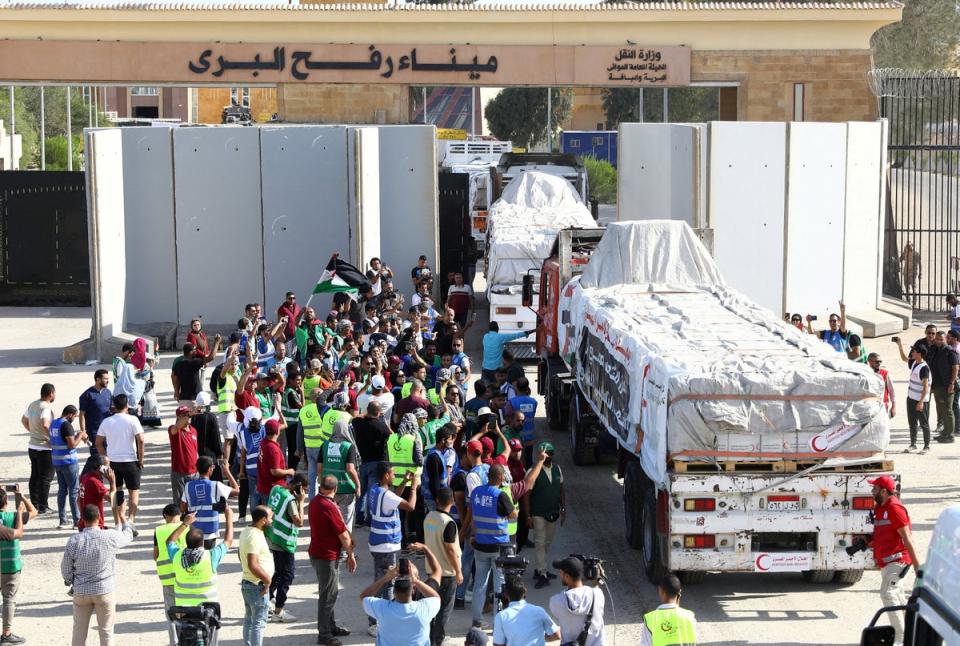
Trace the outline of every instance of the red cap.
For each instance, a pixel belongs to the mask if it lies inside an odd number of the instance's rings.
[[[179,406],[175,412],[176,417],[189,416],[191,415],[192,411],[189,407],[185,406]]]
[[[522,444],[520,440],[515,438],[509,440],[509,445],[511,449],[522,449]]]
[[[468,453],[475,454],[481,454],[483,450],[483,446],[480,441],[472,440],[467,442],[466,447]]]
[[[265,427],[267,434],[272,435],[279,433],[279,421],[275,419],[271,419],[266,422]]]
[[[480,441],[484,451],[488,452],[492,452],[494,448],[494,444],[492,440],[488,437],[483,437]]]
[[[874,485],[886,490],[891,493],[896,493],[897,484],[893,477],[888,475],[884,475],[874,479],[870,479],[866,482],[871,485]]]

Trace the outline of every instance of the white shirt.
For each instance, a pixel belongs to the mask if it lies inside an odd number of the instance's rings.
[[[232,491],[230,486],[218,481],[213,481],[215,485],[215,491],[214,500],[218,501],[222,498],[226,499],[230,498]],[[185,488],[181,497],[181,501],[189,505],[190,501],[189,502]]]
[[[54,417],[53,409],[49,408],[41,408],[41,420],[46,421],[52,424]],[[27,448],[42,451],[50,451],[53,449],[49,446],[41,446],[29,443]],[[29,418],[29,409],[24,411],[22,416]]]
[[[385,487],[385,493],[381,507],[384,514],[389,514],[396,511],[403,499]],[[375,553],[389,553],[398,551],[402,548],[400,543],[385,543],[377,545],[369,545],[370,552]]]
[[[382,420],[391,420],[392,409],[395,404],[395,397],[391,392],[386,390],[379,395],[373,395],[367,392],[358,397],[358,407],[361,414],[365,414],[369,403],[374,402],[378,403],[380,407]]]
[[[550,612],[560,627],[561,635],[561,643],[572,642],[576,640],[583,628],[587,613],[590,611],[591,597],[593,597],[593,610],[590,627],[585,646],[604,646],[604,623],[603,619],[605,604],[605,599],[602,590],[588,585],[583,585],[576,588],[572,588],[554,595],[550,598],[549,605]]]
[[[117,413],[103,420],[98,431],[98,436],[102,436],[107,446],[107,456],[111,461],[120,462],[137,462],[137,457],[135,435],[143,435],[144,432],[139,420],[134,416],[126,413]]]
[[[467,497],[468,501],[475,487],[482,485],[483,482],[479,474],[474,473],[468,473],[466,477]]]
[[[652,636],[649,630],[646,626],[645,622],[642,622],[642,630],[640,646],[652,646]],[[669,604],[662,604],[657,607],[657,610],[677,608],[677,604]],[[694,619],[694,629],[696,632],[696,622]]]

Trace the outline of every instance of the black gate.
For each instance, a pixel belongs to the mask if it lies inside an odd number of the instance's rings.
[[[945,309],[944,296],[960,291],[960,191],[960,77],[930,75],[914,77],[889,77],[877,83],[880,96],[881,115],[889,120],[889,155],[888,198],[885,235],[883,290],[885,295],[905,300],[915,309],[925,311],[941,311]]]
[[[89,259],[84,172],[26,171],[0,171],[0,305],[90,306]]]
[[[465,272],[468,263],[477,261],[473,249],[474,242],[471,234],[469,214],[469,175],[464,173],[439,172],[438,177],[439,246],[440,254],[438,265],[441,293],[445,293],[448,285],[447,274],[451,272]]]

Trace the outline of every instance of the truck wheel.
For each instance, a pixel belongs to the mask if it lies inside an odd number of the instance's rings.
[[[574,464],[579,466],[583,465],[594,464],[598,462],[598,444],[588,444],[585,440],[584,434],[582,426],[577,417],[575,409],[575,402],[571,401],[568,417],[568,425],[571,441],[571,451]]]
[[[863,570],[842,570],[835,573],[833,580],[834,582],[845,585],[851,585],[857,583],[862,579],[864,572]]]
[[[833,580],[835,572],[831,570],[817,570],[815,571],[803,571],[802,574],[803,578],[808,582],[816,584],[823,584],[831,582]]]
[[[561,411],[563,407],[560,401],[556,386],[551,378],[546,397],[546,410],[549,428],[555,431],[563,430],[564,426]]]
[[[656,586],[667,573],[667,569],[663,562],[662,555],[660,551],[660,544],[656,529],[656,492],[654,486],[644,477],[643,499],[641,528],[643,541],[641,552],[641,559],[645,574],[650,582]]]
[[[680,571],[678,575],[683,584],[690,585],[702,584],[707,573],[704,571]]]
[[[638,461],[631,461],[627,465],[624,477],[624,490],[623,497],[626,540],[629,546],[634,549],[641,549],[643,545],[642,524],[642,507],[643,501],[642,492],[642,470]]]

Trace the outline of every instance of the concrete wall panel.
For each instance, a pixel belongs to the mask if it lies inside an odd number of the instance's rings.
[[[882,265],[881,222],[881,205],[884,152],[882,122],[849,122],[847,126],[846,167],[846,216],[845,221],[843,298],[850,311],[877,309],[877,291],[869,287],[879,283]]]
[[[301,304],[306,302],[332,253],[338,250],[345,259],[350,247],[350,217],[348,199],[347,162],[347,129],[341,126],[265,126],[260,129],[260,170],[262,179],[264,278],[266,293],[266,312],[273,312],[283,299],[286,291],[296,291]]]
[[[789,194],[787,204],[785,311],[811,313],[823,316],[838,311],[838,304],[842,297],[842,281],[840,275],[844,250],[844,220],[846,164],[846,123],[789,123],[788,178]]]
[[[178,320],[173,176],[172,129],[158,127],[121,128],[123,152],[123,195],[126,218],[125,232],[127,257],[126,322],[137,324]]]
[[[174,131],[174,160],[176,195],[177,274],[180,323],[185,325],[193,315],[202,315],[209,324],[234,324],[242,314],[243,304],[254,301],[264,302],[264,266],[260,179],[260,134],[257,128],[181,128]]]
[[[786,123],[711,122],[709,126],[710,138],[709,219],[714,231],[714,256],[727,283],[773,312],[783,314],[785,169]]]
[[[380,157],[379,129],[375,127],[354,128],[351,150],[351,222],[354,226],[353,232],[351,262],[365,272],[370,259],[381,255],[381,237],[380,167],[382,163],[390,161]]]
[[[698,219],[696,215],[699,192],[698,146],[700,138],[697,126],[655,123],[620,124],[618,139],[618,221],[662,219],[681,220],[695,227]]]

